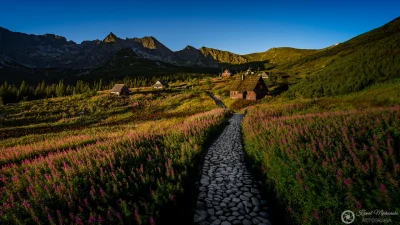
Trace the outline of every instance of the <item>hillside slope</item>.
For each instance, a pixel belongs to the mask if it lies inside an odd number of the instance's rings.
[[[248,61],[267,61],[274,64],[279,64],[299,59],[306,56],[314,53],[318,51],[319,50],[311,49],[299,49],[287,47],[281,47],[279,48],[272,48],[264,52],[254,53],[243,55]]]
[[[287,63],[277,68],[285,72],[293,77],[302,78],[300,82],[290,88],[287,94],[292,97],[298,96],[307,97],[311,97],[332,96],[346,94],[361,90],[370,85],[386,81],[400,77],[400,17],[383,26],[358,36],[334,47],[326,49],[292,62]]]

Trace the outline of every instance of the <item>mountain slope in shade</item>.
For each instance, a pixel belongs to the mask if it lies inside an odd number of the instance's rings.
[[[289,90],[292,95],[300,95],[308,97],[333,96],[339,95],[361,90],[371,85],[395,79],[400,77],[400,17],[378,28],[365,33],[332,47],[317,52],[313,54],[283,65],[277,69],[284,71],[291,76],[304,79]]]
[[[147,59],[144,59],[140,57],[130,48],[125,48],[118,51],[105,63],[98,67],[94,69],[92,69],[92,71],[101,70],[106,70],[115,71],[119,69],[120,68],[129,68],[133,70],[144,69],[164,68],[171,67],[176,68],[177,66],[160,61],[156,61]]]
[[[267,52],[262,52],[249,54],[242,56],[244,57],[249,61],[267,61],[274,64],[280,64],[291,61],[299,59],[303,57],[314,53],[318,51],[319,50],[311,49],[299,49],[287,47],[281,47],[279,48],[272,48],[266,51]]]
[[[188,45],[183,49],[174,53],[176,57],[179,61],[179,64],[186,66],[204,67],[208,67],[217,68],[218,66],[218,62],[210,56],[207,56],[203,54],[200,50]]]
[[[133,48],[133,49],[137,54],[143,58],[167,62],[169,63],[176,64],[176,60],[174,58],[173,51],[172,51],[160,42],[155,38],[151,36],[145,36],[147,37],[140,38],[136,38],[130,39],[137,43],[140,47],[141,48]]]
[[[105,78],[116,78],[133,75],[161,74],[171,68],[177,68],[177,66],[160,61],[151,60],[139,57],[131,48],[125,48],[120,50],[105,63],[98,67],[91,70],[84,74],[82,78],[88,77]]]
[[[163,76],[171,74],[180,73],[217,73],[218,69],[214,68],[196,67],[187,67],[179,66],[161,61],[159,61],[142,58],[135,52],[130,48],[120,49],[110,60],[98,67],[85,72],[78,79],[91,80],[97,80],[101,78],[106,80],[115,79],[122,79],[127,76]]]
[[[18,85],[23,81],[25,81],[31,84],[35,85],[43,80],[48,83],[56,83],[62,79],[68,83],[75,83],[79,74],[87,72],[88,71],[83,69],[57,68],[32,68],[24,66],[13,60],[2,56],[0,56],[0,83],[7,82]]]

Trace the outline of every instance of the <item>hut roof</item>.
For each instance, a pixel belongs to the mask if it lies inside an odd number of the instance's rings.
[[[123,92],[121,91],[126,90],[128,89],[125,84],[115,84],[113,88],[112,88],[110,92]]]
[[[156,84],[159,83],[163,85],[167,85],[167,83],[163,80],[158,80],[156,83]]]
[[[241,92],[254,90],[256,88],[257,84],[261,78],[262,77],[256,76],[245,76],[244,80],[242,82],[242,79],[238,79],[231,87],[232,92],[233,91],[237,91]]]

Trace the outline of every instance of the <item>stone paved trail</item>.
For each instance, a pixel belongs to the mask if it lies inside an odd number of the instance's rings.
[[[214,224],[228,225],[235,224],[251,225],[252,224],[270,224],[268,217],[266,202],[260,195],[257,187],[251,175],[245,166],[244,161],[244,154],[241,142],[240,123],[244,115],[235,114],[229,121],[229,125],[224,130],[221,135],[213,144],[209,149],[204,161],[203,173],[201,178],[199,187],[200,191],[197,202],[194,218],[194,222],[199,225]]]
[[[207,92],[207,93],[212,100],[221,108],[227,108],[222,101],[211,93],[209,92]]]

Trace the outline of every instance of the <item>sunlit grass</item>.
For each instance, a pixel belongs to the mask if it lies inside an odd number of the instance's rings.
[[[118,98],[110,98],[102,94],[89,98],[77,96],[27,102],[15,107],[4,107],[7,117],[1,121],[3,126],[0,131],[4,138],[0,145],[0,202],[0,223],[11,224],[129,224],[147,224],[158,218],[158,211],[161,206],[174,200],[174,196],[184,191],[183,183],[187,175],[188,168],[194,166],[193,158],[202,151],[203,146],[210,135],[216,131],[228,115],[228,111],[217,108],[214,102],[203,92],[183,92],[174,93],[152,92],[136,94],[123,101]],[[24,120],[33,120],[27,123],[24,127]]]

